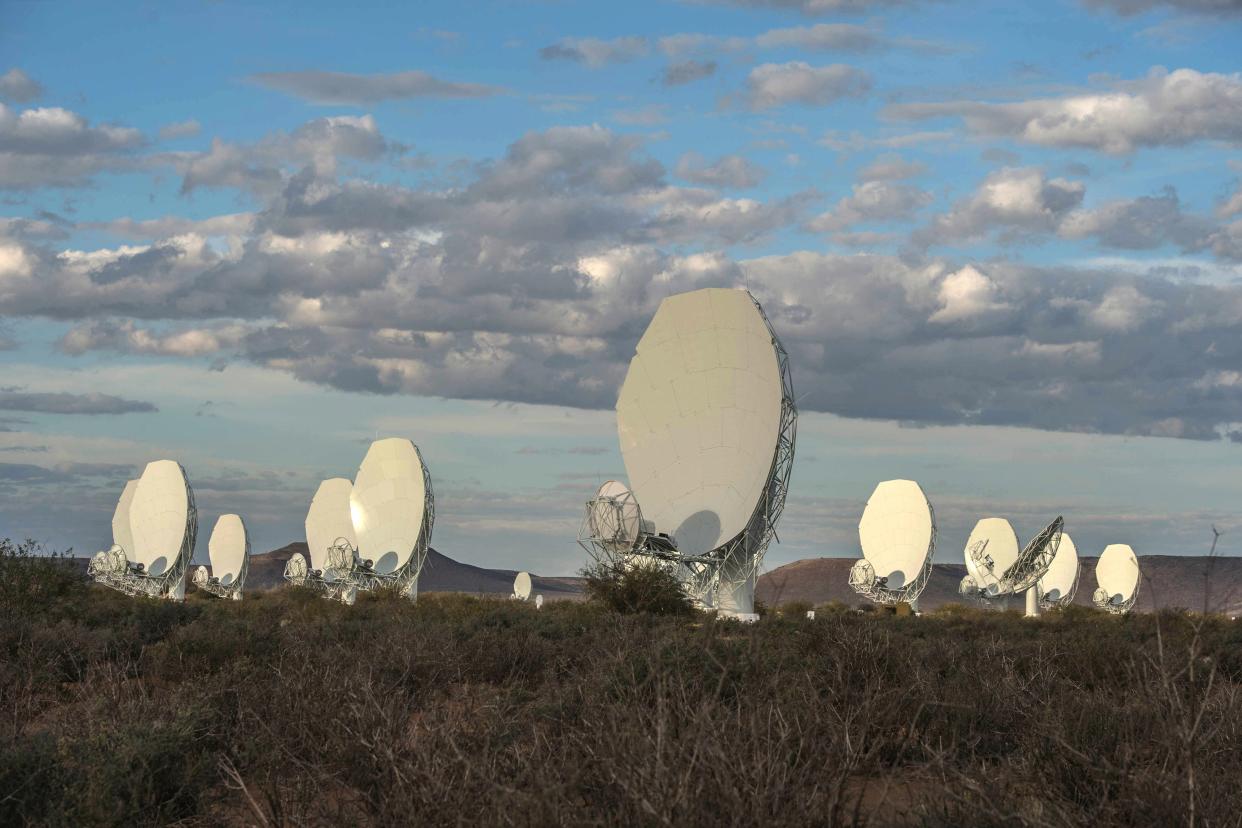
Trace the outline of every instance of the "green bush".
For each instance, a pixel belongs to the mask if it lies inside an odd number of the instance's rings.
[[[691,615],[695,611],[692,602],[678,579],[664,567],[655,565],[628,565],[600,562],[583,570],[587,595],[591,599],[618,613],[648,613],[658,615]]]

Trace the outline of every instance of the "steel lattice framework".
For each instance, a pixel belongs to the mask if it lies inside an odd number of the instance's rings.
[[[345,538],[338,538],[328,552],[328,564],[323,571],[311,571],[305,557],[296,552],[285,565],[284,578],[295,585],[306,587],[322,593],[327,597],[348,604],[353,604],[359,591],[389,589],[411,598],[416,597],[417,581],[426,560],[435,519],[434,496],[430,473],[415,445],[422,471],[424,486],[424,508],[418,543],[405,564],[391,573],[382,574],[374,571],[372,561],[361,559],[356,548]]]
[[[993,572],[993,564],[987,553],[988,540],[982,540],[972,545],[966,552],[976,564],[979,571],[989,574],[982,583],[970,575],[965,576],[959,584],[959,594],[975,599],[989,607],[997,599],[1017,595],[1037,586],[1038,581],[1050,566],[1059,547],[1064,525],[1063,517],[1058,516],[1029,542],[1012,565],[1000,574]]]
[[[212,578],[206,566],[200,566],[194,571],[193,582],[198,589],[221,598],[236,600],[240,600],[242,596],[242,591],[248,572],[248,567],[251,551],[251,543],[247,534],[244,555],[241,566],[236,576],[230,584],[222,585],[217,578]]]
[[[1138,599],[1142,579],[1140,577],[1135,584],[1133,592],[1130,598],[1120,604],[1110,603],[1108,591],[1098,587],[1094,592],[1092,598],[1093,605],[1097,608],[1113,614],[1126,614],[1132,610]]]
[[[159,575],[151,576],[129,560],[127,551],[114,544],[110,549],[96,553],[88,566],[88,574],[97,582],[131,596],[143,596],[183,601],[187,571],[192,557],[197,535],[197,512],[192,489],[186,482],[187,506],[186,527],[182,543],[170,567]]]
[[[795,454],[797,414],[789,356],[758,301],[747,292],[769,335],[776,354],[781,385],[781,408],[777,441],[767,480],[758,503],[743,530],[727,542],[703,554],[693,555],[677,550],[674,537],[654,534],[642,520],[639,505],[630,492],[628,497],[599,496],[586,503],[586,514],[577,541],[599,564],[622,569],[633,556],[657,560],[675,575],[695,602],[703,607],[712,607],[723,573],[728,572],[729,581],[742,582],[756,577],[767,549],[776,534],[776,524],[785,506]],[[621,531],[631,510],[637,511],[639,532],[631,539]]]
[[[915,602],[928,583],[933,569],[932,557],[935,548],[937,533],[934,510],[928,502],[928,510],[931,514],[931,536],[924,562],[917,576],[900,588],[893,589],[888,587],[886,578],[877,578],[873,565],[864,558],[857,561],[851,569],[849,577],[850,586],[861,595],[879,604],[890,605]]]

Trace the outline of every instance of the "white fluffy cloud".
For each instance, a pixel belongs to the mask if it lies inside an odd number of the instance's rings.
[[[746,100],[751,109],[760,110],[796,103],[812,106],[824,106],[842,98],[861,97],[871,89],[871,78],[866,72],[851,66],[840,64],[813,66],[804,62],[795,61],[781,64],[766,63],[752,69],[747,78]]]
[[[1176,146],[1203,140],[1215,140],[1236,144],[1242,143],[1242,75],[1201,72],[1185,68],[1170,72],[1159,66],[1142,79],[1116,84],[1112,89],[1057,97],[1005,103],[962,101],[898,104],[888,108],[889,115],[898,119],[917,120],[959,116],[971,132],[990,137],[1010,137],[1023,142],[1043,146],[1091,149],[1113,154],[1125,154],[1141,147]]]

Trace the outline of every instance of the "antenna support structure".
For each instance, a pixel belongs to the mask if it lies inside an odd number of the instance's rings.
[[[355,547],[345,537],[338,538],[327,550],[327,566],[321,570],[312,570],[305,556],[296,552],[286,564],[283,575],[284,579],[294,585],[308,588],[321,593],[326,597],[350,605],[354,604],[359,591],[391,590],[412,600],[416,597],[417,581],[426,560],[435,517],[434,498],[430,471],[420,458],[424,487],[423,515],[418,544],[405,564],[390,573],[379,573],[374,568],[374,561],[362,558]]]
[[[855,562],[849,573],[849,585],[859,594],[878,604],[885,605],[909,604],[911,608],[917,610],[917,601],[930,578],[933,568],[932,553],[935,547],[937,532],[933,507],[928,502],[928,510],[931,515],[931,537],[927,555],[916,577],[899,588],[889,588],[886,577],[877,577],[874,566],[864,558]]]
[[[88,575],[96,582],[130,596],[139,596],[180,601],[184,599],[188,567],[193,554],[197,533],[197,512],[192,489],[186,485],[187,509],[186,526],[181,546],[177,551],[171,566],[159,575],[149,575],[141,564],[130,561],[126,550],[118,544],[113,544],[108,550],[97,552],[88,565]]]
[[[1064,524],[1063,517],[1058,516],[1029,542],[1010,566],[1002,572],[995,572],[995,563],[987,551],[988,539],[982,539],[971,545],[966,551],[981,577],[966,575],[959,584],[959,593],[965,597],[974,598],[985,606],[992,606],[997,598],[1006,599],[1037,587],[1039,579],[1052,563],[1060,543]]]
[[[797,412],[789,356],[758,301],[747,292],[767,331],[776,356],[781,388],[780,412],[776,443],[765,486],[748,521],[738,534],[720,546],[698,555],[679,550],[675,537],[657,532],[653,523],[643,518],[636,496],[628,490],[618,494],[600,493],[586,503],[586,512],[577,540],[595,562],[617,573],[638,565],[665,567],[680,582],[695,606],[709,611],[735,602],[734,592],[752,590],[766,550],[776,534],[775,526],[785,506],[795,454]],[[735,614],[743,620],[756,620],[752,613]]]

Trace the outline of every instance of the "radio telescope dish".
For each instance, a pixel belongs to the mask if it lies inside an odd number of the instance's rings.
[[[357,544],[358,567],[362,574],[397,586],[412,599],[417,595],[417,580],[425,560],[434,522],[433,496],[428,472],[417,447],[408,439],[388,438],[373,442],[358,471],[350,497],[350,507]],[[372,588],[375,584],[360,582],[358,586],[364,589]]]
[[[544,603],[544,597],[541,593],[535,596],[535,605],[537,609],[541,609]]]
[[[120,547],[128,555],[132,555],[134,548],[133,534],[130,522],[130,509],[138,483],[138,479],[127,481],[115,510],[112,522],[113,540],[115,545]]]
[[[305,528],[311,569],[323,572],[328,569],[330,550],[343,540],[352,548],[357,548],[357,543],[350,508],[350,497],[353,487],[352,481],[342,478],[333,478],[322,481],[312,500],[305,523]]]
[[[515,579],[514,586],[514,597],[519,600],[525,601],[530,598],[532,587],[532,582],[530,574],[524,571],[518,573]]]
[[[1062,533],[1060,543],[1055,556],[1047,571],[1038,581],[1038,587],[1041,607],[1048,609],[1067,606],[1072,602],[1077,588],[1080,566],[1076,546],[1068,533]]]
[[[91,572],[100,582],[131,595],[143,595],[180,600],[184,599],[185,581],[197,534],[197,515],[192,490],[183,468],[173,460],[160,460],[148,463],[139,479],[127,485],[121,496],[113,521],[114,540],[118,541],[110,551],[92,561]],[[127,509],[129,526],[127,535],[123,519]],[[121,566],[121,554],[126,561]]]
[[[856,563],[850,572],[850,584],[857,592],[880,604],[910,603],[914,607],[930,576],[936,531],[933,509],[917,482],[906,480],[891,480],[879,483],[868,501],[859,524],[859,539],[864,558]]]
[[[1004,573],[1018,560],[1019,548],[1016,533],[1007,519],[992,517],[979,520],[968,538],[964,553],[967,574],[960,586],[960,593],[987,600],[1002,597],[1001,580]]]
[[[701,606],[715,605],[725,614],[753,615],[753,591],[757,571],[785,502],[794,449],[796,413],[787,355],[757,302],[746,290],[704,289],[664,298],[637,347],[617,401],[618,436],[632,495],[642,509],[622,518],[620,540],[628,542],[635,524],[640,532],[632,553],[669,562]],[[604,558],[615,556],[614,536],[592,534],[588,515],[582,544]]]
[[[1113,544],[1106,547],[1097,562],[1096,573],[1098,587],[1093,596],[1093,602],[1096,607],[1116,614],[1123,614],[1129,612],[1137,601],[1140,583],[1140,567],[1136,556],[1132,548],[1125,544]]]
[[[195,574],[194,583],[201,589],[214,595],[240,600],[247,571],[250,552],[250,540],[243,520],[237,514],[225,514],[218,519],[211,535],[208,546],[211,567],[210,574],[205,567],[199,567]]]

